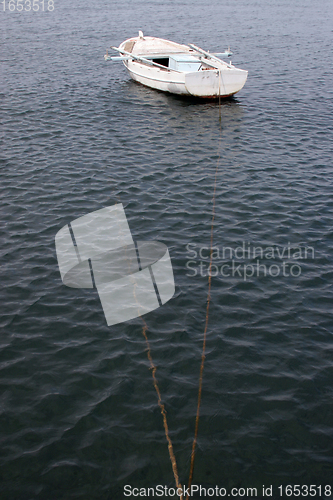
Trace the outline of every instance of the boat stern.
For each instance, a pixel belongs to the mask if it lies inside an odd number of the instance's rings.
[[[222,70],[214,69],[187,73],[185,76],[185,85],[187,90],[191,95],[199,97],[215,98],[220,96],[225,97],[232,95],[240,91],[245,84],[248,75],[248,71],[232,67],[231,68],[221,69]]]

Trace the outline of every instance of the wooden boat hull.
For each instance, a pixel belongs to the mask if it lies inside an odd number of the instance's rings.
[[[129,56],[123,62],[132,79],[148,87],[175,94],[207,98],[227,97],[239,92],[243,87],[246,81],[248,72],[233,66],[215,58],[212,65],[209,58],[201,56],[200,60],[195,61],[196,51],[184,45],[153,37],[135,37],[122,43],[117,50],[123,49]],[[169,58],[169,64],[176,64],[174,68],[167,64],[166,66],[148,64],[138,58],[149,58],[153,61],[161,61],[165,58]],[[130,53],[138,59],[130,59]],[[177,62],[177,57],[186,59]],[[198,67],[195,71],[192,70],[196,63]]]
[[[212,70],[185,74],[185,85],[187,90],[191,95],[199,97],[225,97],[233,95],[242,89],[247,79],[247,71],[238,69],[223,69],[221,70]]]
[[[165,71],[161,69],[147,66],[136,62],[127,62],[125,65],[127,68],[132,79],[146,86],[159,90],[176,94],[185,95],[189,95],[185,85],[185,73],[176,73]]]
[[[240,69],[223,70],[219,71],[213,69],[208,71],[178,74],[169,72],[152,67],[148,67],[135,62],[126,62],[126,66],[132,79],[146,86],[163,91],[181,95],[191,95],[196,97],[209,98],[225,97],[233,95],[242,89],[246,81],[248,72]]]

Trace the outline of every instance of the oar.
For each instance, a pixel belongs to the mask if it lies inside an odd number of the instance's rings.
[[[216,57],[210,53],[193,44],[189,44],[189,46],[198,52],[215,61],[223,64],[224,65],[229,66],[226,62]],[[231,67],[231,62],[230,65]]]
[[[229,57],[234,54],[229,50],[224,51],[226,52],[220,53],[209,53],[212,54],[213,56],[222,57]]]
[[[202,60],[200,61],[204,63],[204,64],[216,69],[219,69],[218,65],[215,62],[215,64],[212,62],[210,62],[206,60],[203,61],[201,57],[198,59]]]
[[[108,60],[115,61],[124,61],[124,60],[128,61],[130,58],[127,56],[124,57],[120,56],[111,56],[107,54],[105,54],[104,57],[105,61],[110,61]]]
[[[112,49],[117,51],[128,56],[129,59],[133,59],[146,64],[164,69],[164,70],[173,71],[178,73],[182,73],[180,71],[161,65],[143,57],[137,56],[134,55],[122,49],[120,49],[116,47],[111,46]]]

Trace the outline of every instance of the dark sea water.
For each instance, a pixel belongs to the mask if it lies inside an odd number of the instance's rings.
[[[53,241],[58,230],[74,219],[116,203],[123,204],[134,240],[158,240],[169,246],[177,292],[169,302],[145,316],[147,331],[182,485],[187,483],[194,430],[200,364],[208,288],[207,272],[215,170],[218,165],[214,230],[215,251],[198,442],[193,484],[209,487],[241,488],[256,487],[261,498],[263,485],[273,487],[273,498],[280,498],[279,485],[317,485],[316,498],[331,496],[325,485],[333,485],[333,273],[332,60],[333,10],[331,0],[223,1],[183,1],[67,2],[54,0],[54,11],[35,12],[1,11],[1,98],[3,133],[0,179],[1,332],[0,341],[1,416],[1,500],[122,499],[124,485],[142,488],[175,485],[163,426],[139,318],[108,328],[96,290],[72,289],[62,285]],[[144,33],[221,52],[230,44],[233,64],[249,71],[248,82],[237,96],[221,103],[221,123],[218,103],[192,101],[148,89],[131,81],[122,63],[104,62],[105,49],[135,35],[140,28]],[[258,265],[258,258],[243,251],[263,248],[262,271],[244,279],[244,265]]]

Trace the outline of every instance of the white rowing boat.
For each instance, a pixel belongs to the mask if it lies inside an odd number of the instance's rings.
[[[140,30],[139,36],[125,41],[118,47],[111,47],[121,55],[111,57],[107,52],[104,57],[106,61],[122,61],[129,72],[132,79],[152,88],[176,94],[187,95],[205,98],[227,97],[239,92],[246,82],[248,71],[237,68],[230,63],[223,61],[218,57],[231,55],[230,51],[216,54],[210,53],[193,44],[185,45],[154,37],[144,37]]]

